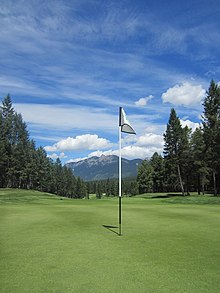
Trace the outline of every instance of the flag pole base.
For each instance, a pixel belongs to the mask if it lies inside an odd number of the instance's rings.
[[[121,224],[119,224],[119,234],[117,235],[122,236],[121,228]]]

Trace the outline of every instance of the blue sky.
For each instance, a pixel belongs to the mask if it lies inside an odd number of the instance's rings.
[[[60,157],[63,163],[95,155],[110,154],[117,154],[118,146],[118,108],[123,107],[131,124],[138,135],[123,135],[122,155],[128,159],[149,157],[156,151],[162,154],[163,146],[163,136],[169,116],[171,107],[175,108],[183,125],[189,125],[193,129],[199,125],[202,112],[202,102],[211,80],[220,81],[220,6],[218,0],[202,1],[170,1],[145,1],[57,0],[37,1],[31,0],[0,0],[0,96],[2,100],[10,92],[16,112],[21,113],[28,126],[30,134],[38,146],[43,146],[51,158]]]

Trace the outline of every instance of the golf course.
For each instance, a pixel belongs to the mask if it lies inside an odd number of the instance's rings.
[[[174,195],[156,194],[136,196],[122,199],[122,236],[118,236],[118,198],[105,198],[98,200],[94,198],[73,200],[35,191],[8,189],[0,189],[0,292],[5,293],[20,293],[97,292],[128,292],[167,293],[175,292],[204,293],[220,293],[220,198],[209,195],[201,196],[192,195],[188,197]]]

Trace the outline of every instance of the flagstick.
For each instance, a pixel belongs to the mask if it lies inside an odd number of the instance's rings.
[[[121,179],[122,170],[121,167],[121,126],[119,126],[119,236],[123,235],[121,233],[122,214],[121,211],[121,198],[122,194]]]

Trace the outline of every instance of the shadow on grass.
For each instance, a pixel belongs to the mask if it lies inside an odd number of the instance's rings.
[[[173,194],[160,195],[156,196],[152,196],[152,198],[170,198],[178,196],[181,196],[181,194],[175,194],[171,193]]]
[[[107,229],[113,233],[117,234],[118,236],[119,234],[119,233],[113,229],[118,229],[118,227],[117,226],[107,225],[103,225],[101,226]]]
[[[171,194],[157,195],[152,195],[146,196],[142,196],[142,198],[147,199],[163,199],[175,197],[182,196],[180,193],[171,193],[173,194],[169,193]]]

